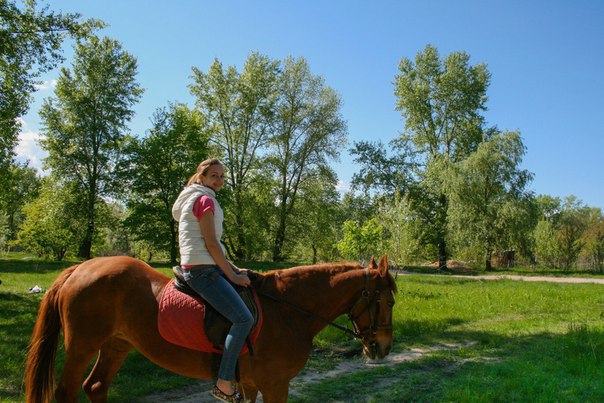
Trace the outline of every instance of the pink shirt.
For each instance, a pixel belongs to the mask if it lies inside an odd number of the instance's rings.
[[[193,212],[196,218],[200,221],[203,214],[209,210],[215,213],[215,206],[213,200],[209,197],[205,195],[201,195],[194,203],[193,208]]]
[[[208,211],[212,211],[213,215],[215,212],[215,205],[213,200],[209,196],[203,195],[196,199],[193,205],[193,213],[199,222],[202,216]],[[183,265],[182,268],[184,269],[188,269],[196,265]]]

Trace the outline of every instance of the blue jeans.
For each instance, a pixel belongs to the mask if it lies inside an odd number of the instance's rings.
[[[226,339],[222,358],[217,378],[224,380],[234,380],[236,364],[245,340],[253,325],[253,318],[249,310],[233,287],[228,281],[220,268],[211,266],[205,268],[194,268],[183,271],[184,278],[188,285],[196,291],[202,298],[213,306],[217,311],[228,319],[232,324]]]

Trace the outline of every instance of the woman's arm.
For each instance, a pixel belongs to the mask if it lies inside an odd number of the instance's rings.
[[[243,286],[248,286],[250,281],[247,275],[233,269],[234,266],[228,261],[219,242],[216,237],[214,222],[214,214],[210,209],[202,215],[199,223],[201,231],[203,235],[206,247],[208,251],[218,266],[232,283]]]

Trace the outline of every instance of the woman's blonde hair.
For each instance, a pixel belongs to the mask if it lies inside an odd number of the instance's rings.
[[[219,159],[215,158],[208,158],[199,164],[195,173],[189,180],[186,185],[188,186],[195,183],[202,184],[201,177],[207,173],[208,169],[212,166],[219,165],[223,165]]]

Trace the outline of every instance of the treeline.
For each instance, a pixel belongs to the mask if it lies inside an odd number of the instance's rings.
[[[44,101],[41,112],[48,175],[40,178],[33,168],[14,162],[14,126],[2,127],[3,151],[9,157],[0,168],[3,190],[0,194],[0,248],[19,248],[58,260],[70,256],[87,257],[128,253],[146,259],[177,260],[177,225],[171,217],[171,205],[199,162],[209,156],[219,156],[226,166],[226,185],[219,196],[226,210],[224,244],[233,259],[319,261],[346,259],[359,260],[386,253],[398,265],[438,261],[443,268],[451,257],[490,269],[495,253],[514,250],[516,263],[572,269],[581,258],[592,270],[603,272],[604,220],[601,209],[588,207],[572,196],[565,199],[534,195],[530,189],[531,173],[519,168],[526,151],[520,133],[486,125],[484,115],[491,76],[485,64],[471,65],[468,54],[456,51],[442,58],[430,44],[413,59],[402,58],[394,84],[397,107],[405,121],[402,134],[389,145],[373,142],[355,142],[350,151],[358,167],[350,191],[342,195],[336,189],[338,179],[332,167],[346,147],[347,126],[341,112],[341,96],[312,71],[304,58],[273,59],[260,53],[250,53],[242,67],[224,66],[216,59],[206,72],[194,67],[189,89],[195,100],[193,107],[177,102],[157,107],[145,136],[130,135],[127,124],[143,91],[136,79],[137,61],[118,41],[93,35],[102,23],[94,21],[79,22],[79,15],[33,14],[1,4],[13,21],[0,38],[23,35],[19,20],[46,19],[42,31],[26,31],[35,36],[11,48],[2,47],[2,61],[46,55],[46,70],[61,59],[57,49],[44,47],[43,31],[63,20],[64,32],[76,38],[75,55],[70,67],[60,71],[54,96]],[[31,83],[40,72],[31,67],[4,71],[2,86],[8,88],[16,82],[9,73]],[[27,109],[27,101],[18,109],[3,108],[3,116],[20,117]]]

